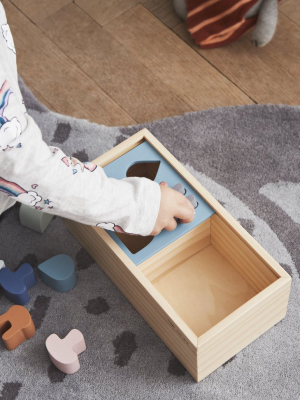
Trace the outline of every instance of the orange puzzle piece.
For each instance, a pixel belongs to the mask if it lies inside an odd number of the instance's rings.
[[[8,311],[0,316],[0,334],[8,350],[12,350],[16,348],[26,340],[32,338],[34,335],[36,330],[30,314],[26,308],[22,306],[18,305],[13,305]]]

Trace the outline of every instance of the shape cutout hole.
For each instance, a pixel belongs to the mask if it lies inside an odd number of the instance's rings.
[[[128,169],[126,173],[126,177],[144,177],[154,181],[158,171],[160,165],[160,161],[139,161],[132,164]],[[124,233],[114,232],[122,242],[128,249],[133,255],[140,251],[144,248],[153,240],[153,236],[139,236],[123,234]]]
[[[123,233],[115,232],[115,233],[122,242],[128,249],[132,254],[135,254],[144,248],[152,241],[154,237],[152,236],[138,236],[125,234]]]
[[[160,165],[160,161],[139,161],[141,162],[136,162],[129,167],[126,173],[127,178],[128,177],[144,177],[154,181],[154,180],[156,176]]]

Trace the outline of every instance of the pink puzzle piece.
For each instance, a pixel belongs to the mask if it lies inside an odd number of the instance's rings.
[[[56,334],[53,334],[48,337],[46,341],[46,346],[51,360],[56,367],[61,371],[67,374],[72,374],[78,371],[80,367],[78,356],[81,353],[86,350],[86,346],[84,338],[82,333],[76,329],[72,329],[64,339],[60,339]]]

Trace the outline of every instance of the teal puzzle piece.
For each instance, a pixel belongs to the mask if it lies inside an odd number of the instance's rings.
[[[74,262],[71,257],[65,254],[60,254],[53,257],[40,264],[38,267],[40,277],[44,283],[56,290],[60,292],[66,292],[70,290],[75,286],[76,282],[76,278],[75,267]]]

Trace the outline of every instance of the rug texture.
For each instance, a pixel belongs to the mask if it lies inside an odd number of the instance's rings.
[[[30,312],[37,328],[36,335],[10,353],[0,340],[0,400],[127,399],[184,399],[219,400],[246,399],[261,400],[286,399],[296,400],[300,399],[300,239],[300,108],[291,106],[257,105],[211,109],[156,121],[142,125],[126,127],[108,127],[51,112],[37,101],[20,79],[20,85],[28,112],[40,127],[45,141],[84,161],[92,160],[144,127],[148,128],[162,143],[282,266],[293,278],[287,315],[284,319],[198,384],[195,381],[138,313],[86,252],[67,230],[61,218],[55,217],[43,235],[20,226],[17,205],[2,215],[0,222],[0,257],[12,271],[27,261],[36,269],[38,264],[59,253],[66,253],[75,260],[78,279],[76,287],[68,293],[57,293],[38,279],[38,284],[30,290],[31,301],[25,306]],[[83,332],[88,349],[80,357],[81,369],[75,375],[64,375],[52,365],[45,347],[45,340],[52,332],[64,337],[74,327]],[[0,315],[12,305],[0,291]]]

